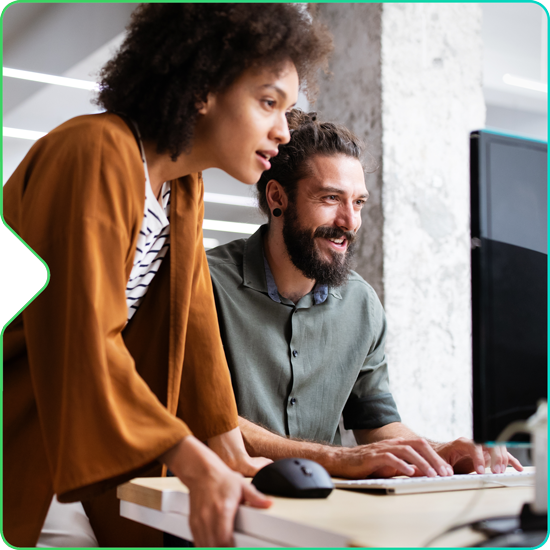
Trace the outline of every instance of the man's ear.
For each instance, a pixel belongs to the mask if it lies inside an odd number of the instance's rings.
[[[272,179],[267,183],[266,188],[266,197],[267,203],[271,212],[276,208],[282,209],[283,213],[287,207],[288,203],[288,198],[286,193],[284,189],[276,179]]]

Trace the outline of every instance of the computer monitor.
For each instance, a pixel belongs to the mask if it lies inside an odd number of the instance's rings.
[[[475,131],[470,137],[471,169],[472,307],[473,371],[473,429],[475,442],[492,444],[507,425],[514,421],[528,419],[536,410],[538,401],[547,398],[547,143],[483,131]]]

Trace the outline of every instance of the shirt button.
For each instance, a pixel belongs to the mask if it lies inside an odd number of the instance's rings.
[[[292,353],[293,357],[297,357],[298,355],[298,351],[296,350],[295,349]]]
[[[290,404],[291,406],[295,405],[296,401],[296,398],[292,397],[290,400]]]

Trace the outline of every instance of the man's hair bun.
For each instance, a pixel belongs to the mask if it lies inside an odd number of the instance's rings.
[[[317,112],[311,112],[307,113],[299,109],[295,108],[290,111],[287,115],[287,119],[288,125],[290,130],[295,130],[309,123],[315,122],[317,119]]]

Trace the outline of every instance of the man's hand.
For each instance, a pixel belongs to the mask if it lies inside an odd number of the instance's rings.
[[[333,458],[329,466],[331,475],[355,479],[370,477],[392,477],[398,475],[417,476],[448,476],[453,474],[452,468],[437,454],[426,440],[421,438],[395,438],[350,448],[346,447],[332,448]]]
[[[465,438],[459,438],[451,442],[439,444],[433,444],[434,448],[441,458],[442,458],[453,467],[455,473],[459,474],[469,473],[474,471],[480,474],[485,473],[485,468],[490,466],[492,473],[503,473],[509,464],[519,471],[523,471],[523,468],[519,461],[508,452],[504,446],[498,446],[490,448],[474,444],[472,440]]]
[[[390,477],[396,475],[424,475],[431,476],[452,474],[452,468],[435,452],[427,441],[418,437],[400,423],[393,423],[379,429],[354,431],[359,443],[368,443],[353,447],[339,447],[306,441],[294,440],[277,435],[241,417],[239,421],[247,450],[253,456],[262,455],[274,459],[293,457],[309,458],[324,466],[332,476],[349,478],[382,477]]]
[[[273,503],[239,474],[230,469],[215,453],[192,436],[188,436],[159,458],[190,490],[190,514],[189,521],[196,547],[222,547],[233,546],[233,530],[235,515],[239,504],[245,503],[258,508],[267,508]]]

